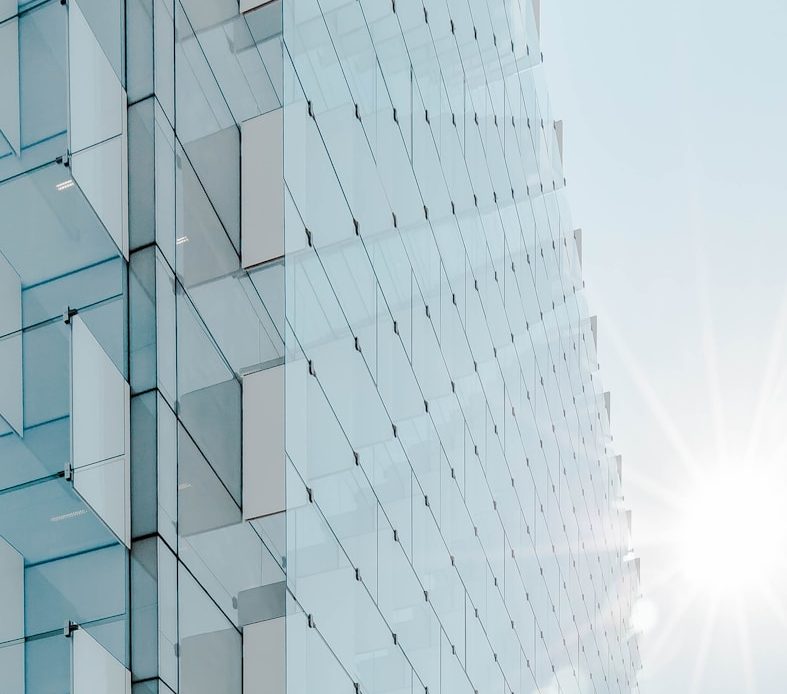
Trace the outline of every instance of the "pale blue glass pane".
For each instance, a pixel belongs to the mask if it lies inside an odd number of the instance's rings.
[[[52,318],[62,316],[65,305],[78,310],[104,302],[115,297],[119,298],[123,292],[123,281],[124,267],[120,258],[116,257],[76,271],[66,274],[27,288],[23,293],[24,323],[25,327],[30,327]],[[122,346],[110,350],[109,345],[122,342],[123,335],[119,320],[101,332],[101,340],[114,355],[123,353]],[[121,307],[112,310],[113,318],[123,316]],[[120,331],[120,335],[104,339],[104,333]],[[122,362],[113,355],[113,360]]]
[[[5,316],[13,316],[11,324],[16,324],[16,330],[0,338],[0,383],[4,384],[0,396],[0,429],[4,434],[14,432],[18,434],[23,433],[23,404],[22,363],[23,345],[21,329],[21,305],[18,282],[15,290],[10,292],[12,301],[17,305],[10,310],[4,309]],[[11,329],[11,325],[5,326]]]
[[[66,130],[67,105],[66,90],[67,84],[66,61],[67,9],[58,3],[49,2],[21,16],[19,24],[20,81],[24,87],[20,90],[21,105],[22,147],[29,147]]]
[[[241,664],[242,658],[241,635],[220,611],[201,587],[187,572],[180,570],[178,580],[179,669],[179,689],[197,694],[211,694],[217,691],[222,691],[228,694],[241,694]]]
[[[240,521],[240,509],[220,477],[202,454],[194,441],[183,427],[178,427],[178,533],[184,537],[234,524]]]
[[[122,82],[124,81],[123,58],[123,3],[119,0],[77,0],[79,7],[85,18],[90,29],[94,35],[96,40],[118,78]]]
[[[57,163],[48,165],[29,174],[0,184],[0,206],[4,211],[4,223],[0,231],[0,249],[21,277],[24,288],[119,256],[118,250],[79,188],[73,181],[67,168]]]
[[[99,4],[96,0],[82,0],[82,2],[75,1],[69,8],[69,46],[69,134],[71,153],[77,153],[89,146],[103,143],[120,134],[123,128],[123,107],[122,88],[118,74],[111,63],[111,57],[106,52],[90,23],[90,18],[94,18],[94,24],[99,24],[105,19],[99,16],[105,12],[119,16],[120,4],[117,0],[107,0]],[[112,31],[107,27],[119,49],[119,26]],[[83,12],[83,2],[87,5],[89,12]],[[119,58],[120,50],[113,50],[114,54]],[[91,79],[78,79],[89,74]],[[78,165],[79,157],[75,157],[74,165]],[[118,167],[112,167],[113,175]]]
[[[156,313],[155,252],[153,248],[146,248],[132,254],[129,270],[129,333],[130,381],[133,392],[142,392],[149,389],[155,384],[156,368]]]
[[[155,199],[154,195],[155,175],[149,175],[154,166],[154,98],[149,98],[138,102],[129,107],[127,115],[127,126],[129,145],[129,168],[128,191],[129,219],[129,242],[132,251],[151,243],[155,234]],[[141,4],[142,0],[136,0],[128,5],[130,16],[133,8]],[[143,10],[133,10],[137,13],[144,14]]]
[[[130,0],[126,4],[126,47],[127,63],[126,74],[127,80],[126,87],[129,99],[133,102],[145,97],[151,93],[153,88],[153,60],[154,56],[153,35],[153,0]]]
[[[328,647],[315,630],[308,627],[306,615],[296,613],[287,618],[287,648],[289,653],[298,654],[298,659],[288,658],[287,677],[287,689],[294,694],[305,694],[319,690],[328,694],[340,694],[353,686],[350,679]]]
[[[62,694],[69,691],[71,670],[70,664],[71,658],[70,642],[64,638],[61,632],[43,639],[30,640],[25,643],[25,657],[26,661],[25,676],[25,694]]]
[[[29,564],[112,544],[116,541],[109,529],[100,521],[72,489],[70,484],[59,478],[26,486],[22,486],[3,493],[0,508],[0,534],[23,555]]]
[[[156,452],[157,470],[158,529],[163,538],[173,547],[177,547],[177,516],[178,512],[177,487],[178,464],[177,441],[177,427],[175,415],[160,395],[157,402],[157,448]]]
[[[188,299],[181,293],[178,297],[178,368],[179,416],[194,441],[236,501],[240,499],[240,384],[229,369]]]
[[[72,464],[76,468],[124,455],[126,450],[128,403],[127,386],[122,376],[82,319],[80,314],[71,319],[71,383],[72,451]]]
[[[158,641],[158,605],[157,590],[158,586],[157,547],[156,540],[151,537],[144,540],[135,542],[132,548],[130,561],[131,612],[130,616],[131,638],[131,668],[139,679],[154,678],[157,673],[158,657],[157,649]]]
[[[25,628],[28,636],[61,629],[68,620],[90,627],[92,623],[109,622],[125,616],[127,595],[126,588],[127,557],[122,545],[114,545],[26,568],[25,580],[26,622]],[[117,641],[114,628],[94,634],[102,641],[104,647],[116,653],[116,657],[125,659],[125,640]]]

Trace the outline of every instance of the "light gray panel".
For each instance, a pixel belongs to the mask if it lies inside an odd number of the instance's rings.
[[[238,620],[240,625],[244,626],[254,623],[273,619],[285,616],[286,594],[286,581],[278,581],[278,582],[242,591],[237,595],[238,607]]]
[[[284,195],[283,172],[283,130],[282,109],[277,109],[243,122],[241,133],[241,239],[242,265],[247,268],[280,257],[284,254]]]
[[[285,655],[285,616],[279,618],[244,626],[243,635],[243,694],[284,694],[286,666]]]
[[[275,0],[240,0],[240,11],[245,12],[259,8],[269,4]]]
[[[230,20],[238,14],[238,8],[236,0],[212,0],[208,2],[201,0],[183,0],[182,5],[194,31],[199,32],[222,24]]]
[[[284,393],[284,364],[246,375],[243,379],[243,507],[244,520],[285,511]]]
[[[231,628],[181,638],[180,646],[180,691],[186,694],[215,694],[219,692],[233,694],[241,690],[241,671],[238,654],[240,645],[238,632]]]

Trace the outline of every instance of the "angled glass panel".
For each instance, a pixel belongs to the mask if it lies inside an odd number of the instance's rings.
[[[178,408],[179,417],[194,442],[231,495],[236,503],[240,503],[241,467],[240,457],[241,449],[241,395],[240,384],[217,348],[213,339],[186,295],[181,290],[177,298],[178,354],[177,362]]]
[[[118,250],[83,194],[71,177],[68,169],[61,164],[53,163],[28,174],[0,184],[0,207],[4,213],[3,223],[0,229],[0,249],[21,279],[24,288],[70,273],[118,256]]]
[[[87,632],[78,628],[71,636],[72,644],[72,685],[71,694],[129,694],[131,689],[131,674],[123,665],[107,651]]]
[[[65,693],[69,692],[71,679],[71,646],[69,640],[63,637],[62,628],[55,634],[41,639],[27,640],[24,645],[25,655],[25,694],[52,694],[56,692]]]
[[[219,691],[229,694],[240,694],[242,681],[242,641],[240,633],[187,571],[179,571],[178,579],[179,683],[179,691],[201,694],[212,694]]]

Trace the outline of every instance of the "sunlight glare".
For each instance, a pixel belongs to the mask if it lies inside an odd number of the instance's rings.
[[[682,565],[686,577],[698,590],[715,596],[748,590],[775,577],[775,573],[782,563],[787,529],[783,511],[785,501],[783,481],[745,471],[735,475],[724,475],[712,480],[708,480],[687,511],[681,530],[682,540]]]
[[[657,621],[657,612],[655,604],[648,598],[642,596],[635,601],[632,608],[631,617],[632,628],[638,633],[646,634],[652,630]]]

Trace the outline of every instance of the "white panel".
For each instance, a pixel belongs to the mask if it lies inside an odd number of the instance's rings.
[[[74,470],[74,486],[80,494],[102,518],[118,537],[128,545],[130,540],[129,499],[130,487],[128,457],[129,443],[129,385],[79,316],[73,316],[72,321],[71,370],[72,409],[71,419],[72,463]]]
[[[0,25],[0,76],[0,130],[16,154],[20,155],[20,98],[19,94],[20,84],[19,61],[18,20],[17,18]],[[16,1],[13,2],[13,8],[9,7],[10,3],[6,0],[0,0],[0,21],[16,12]]]
[[[286,665],[285,654],[285,616],[248,625],[243,628],[243,694],[284,694]]]
[[[240,11],[245,12],[259,8],[268,4],[276,0],[240,0]]]
[[[81,628],[72,633],[72,679],[73,683],[72,694],[129,694],[131,690],[131,677],[129,671],[86,632]]]
[[[22,350],[21,280],[14,269],[0,252],[0,384],[0,415],[21,437],[23,434]]]
[[[88,24],[76,0],[69,2],[69,52],[70,124],[69,131],[71,152],[77,152],[84,148],[121,134],[123,115],[123,89],[109,61]]]
[[[250,267],[284,255],[284,195],[283,172],[283,131],[282,108],[270,112],[243,122],[241,130],[241,251],[243,267]]]
[[[285,490],[284,402],[284,365],[245,375],[243,379],[243,519],[255,518],[281,512],[286,509]]]

